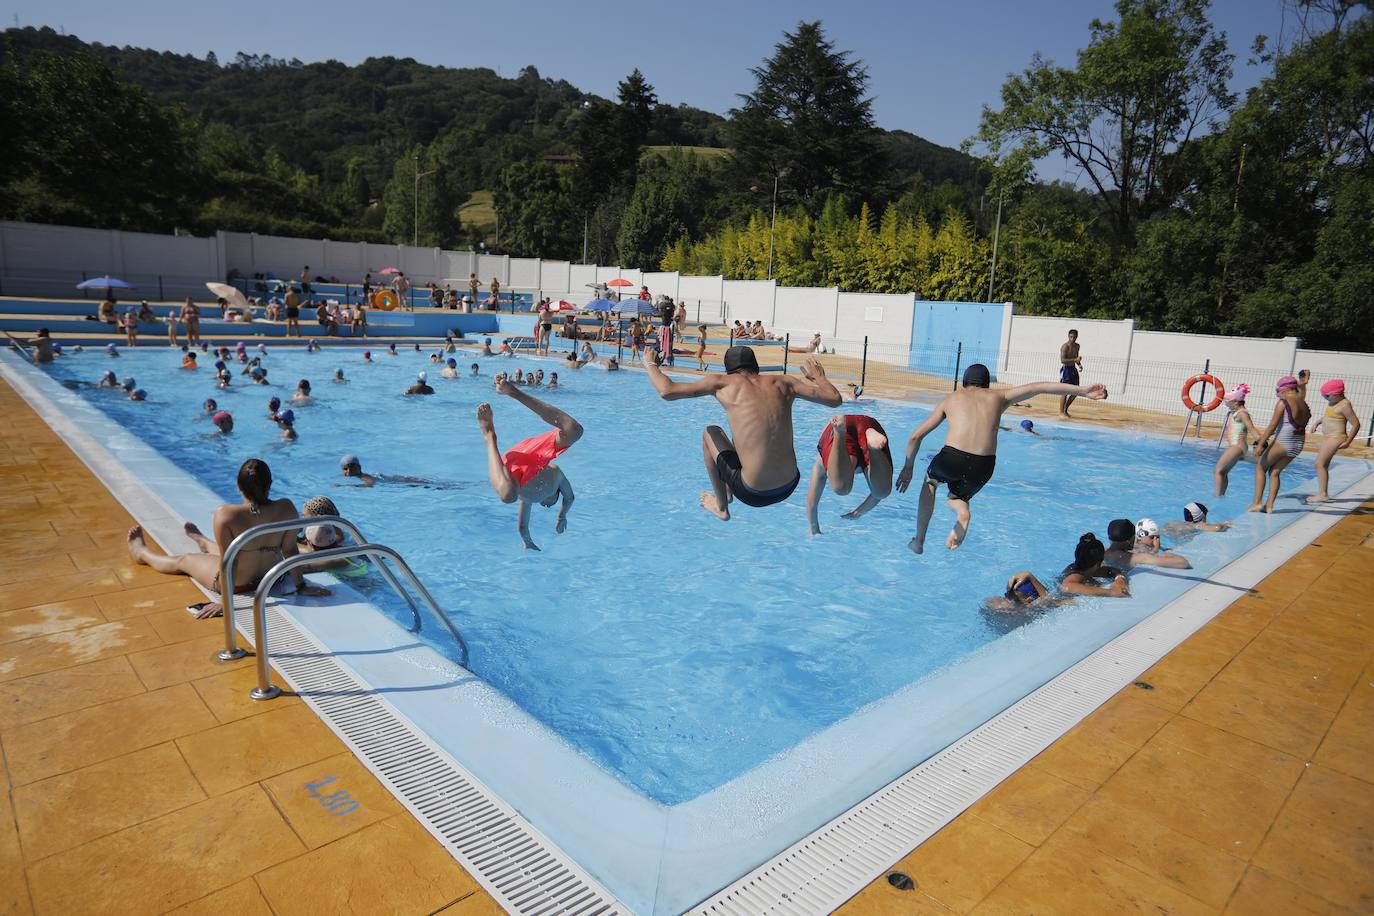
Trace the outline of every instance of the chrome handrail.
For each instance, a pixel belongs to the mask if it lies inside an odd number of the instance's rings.
[[[219,660],[228,661],[246,657],[247,651],[237,645],[234,615],[234,592],[233,569],[234,560],[248,542],[267,534],[288,531],[318,525],[332,525],[347,530],[360,545],[367,542],[358,527],[347,519],[334,515],[300,517],[289,520],[269,522],[254,526],[236,537],[221,556],[219,578],[221,603],[225,625],[225,649],[218,653]],[[384,577],[392,587],[406,598],[415,620],[415,632],[419,631],[421,622],[418,608],[389,569],[379,564]],[[305,556],[319,556],[318,551]]]
[[[281,577],[300,567],[316,561],[363,556],[374,559],[379,567],[384,568],[383,558],[390,558],[431,610],[446,626],[461,650],[461,666],[468,667],[470,650],[457,628],[400,555],[391,548],[375,544],[361,544],[356,546],[333,548],[283,559],[268,571],[258,586],[253,598],[255,648],[258,686],[249,693],[254,700],[269,700],[281,694],[280,689],[271,683],[266,620],[266,601],[272,588]],[[389,581],[394,582],[394,577],[389,577]]]

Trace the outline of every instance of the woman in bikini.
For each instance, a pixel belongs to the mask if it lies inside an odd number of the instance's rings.
[[[1214,468],[1215,492],[1218,497],[1225,496],[1229,483],[1229,473],[1239,461],[1246,457],[1251,432],[1255,429],[1255,425],[1245,406],[1246,398],[1251,388],[1247,385],[1241,382],[1225,394],[1224,399],[1231,413],[1222,434],[1229,442],[1227,449],[1221,454]]]
[[[187,522],[183,528],[200,549],[199,554],[161,555],[147,545],[141,526],[135,526],[128,532],[128,545],[133,560],[164,574],[188,576],[213,592],[220,593],[219,571],[221,554],[240,534],[259,524],[296,519],[299,515],[290,499],[272,499],[269,495],[272,478],[268,464],[258,459],[248,459],[240,468],[237,478],[238,488],[244,499],[242,504],[224,504],[216,510],[212,524],[214,540],[205,537],[195,524]],[[282,559],[297,554],[296,530],[266,534],[249,542],[238,555],[234,570],[235,593],[252,593],[268,571]],[[298,569],[291,572],[298,595],[313,596],[328,595],[328,589],[305,583]],[[211,603],[202,607],[197,616],[201,618],[219,616],[222,612],[221,604]]]
[[[1318,493],[1307,498],[1308,503],[1328,502],[1329,466],[1338,450],[1351,446],[1360,431],[1361,425],[1353,406],[1346,396],[1344,380],[1332,379],[1322,385],[1320,391],[1327,403],[1320,425],[1323,436],[1316,463],[1319,488]],[[1318,428],[1314,424],[1312,432]]]
[[[1255,443],[1257,462],[1254,499],[1248,511],[1261,511],[1271,513],[1280,488],[1282,470],[1301,454],[1305,443],[1306,428],[1312,416],[1304,397],[1308,372],[1304,369],[1297,378],[1285,376],[1276,383],[1277,400],[1270,423]],[[1266,483],[1269,491],[1266,501],[1265,497]]]

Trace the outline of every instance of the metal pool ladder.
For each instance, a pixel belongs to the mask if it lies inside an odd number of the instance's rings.
[[[384,561],[391,560],[414,591],[443,624],[458,646],[461,656],[459,663],[465,667],[469,665],[469,649],[459,630],[398,552],[391,548],[367,542],[355,524],[339,516],[310,516],[255,526],[237,537],[222,556],[220,576],[221,598],[226,626],[226,649],[218,655],[223,660],[242,658],[248,653],[237,645],[234,624],[234,593],[232,571],[234,560],[247,543],[263,535],[313,526],[331,525],[346,529],[359,543],[284,558],[269,570],[257,586],[253,600],[255,645],[257,658],[258,686],[249,693],[256,700],[274,699],[282,691],[271,683],[266,620],[266,602],[271,590],[282,577],[300,567],[334,559],[362,557],[371,559],[390,587],[404,598],[412,612],[414,624],[410,632],[420,632],[422,625],[419,609],[413,597]]]

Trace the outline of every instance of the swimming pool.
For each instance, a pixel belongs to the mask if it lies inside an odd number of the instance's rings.
[[[240,461],[255,454],[273,465],[279,495],[327,494],[376,541],[399,549],[452,614],[472,645],[472,670],[567,745],[547,750],[570,767],[511,774],[470,746],[450,750],[637,910],[674,911],[692,903],[982,722],[1297,516],[1245,516],[1227,536],[1200,536],[1184,548],[1196,568],[1188,574],[1140,574],[1131,601],[1084,601],[1013,628],[978,611],[978,599],[999,592],[1009,572],[1026,567],[1047,578],[1065,565],[1078,534],[1119,515],[1173,519],[1190,498],[1211,504],[1214,519],[1234,516],[1248,501],[1248,475],[1240,468],[1227,500],[1209,500],[1212,450],[1150,436],[1043,426],[1058,439],[1004,433],[997,478],[975,501],[975,524],[963,550],[912,557],[904,546],[913,526],[914,497],[897,497],[855,525],[837,519],[863,492],[822,504],[823,538],[807,538],[802,491],[774,510],[740,510],[736,520],[722,525],[698,509],[700,427],[721,417],[713,401],[662,403],[640,373],[571,372],[536,360],[481,360],[484,383],[431,379],[440,395],[423,401],[399,396],[417,369],[436,370],[413,352],[363,366],[356,350],[313,354],[274,348],[266,360],[281,388],[212,389],[206,372],[182,373],[167,351],[65,357],[50,370],[59,381],[92,381],[109,365],[150,391],[144,404],[85,387],[75,392],[227,499]],[[498,367],[558,368],[567,388],[547,397],[582,420],[588,433],[561,462],[578,492],[567,535],[554,535],[551,514],[536,509],[532,529],[542,553],[521,551],[513,511],[490,492],[472,408],[492,396],[488,377]],[[311,377],[321,402],[297,410],[301,441],[282,444],[265,415],[269,395],[286,396],[298,377]],[[363,617],[311,613],[303,617],[330,648],[353,653],[377,644]],[[337,457],[356,452],[370,471],[428,477],[443,486],[354,488],[337,477]],[[452,722],[431,693],[404,710],[442,744],[471,725]],[[585,809],[614,813],[588,832],[560,817],[557,799],[593,784],[601,794],[574,800]],[[510,401],[495,399],[502,444],[541,430],[537,420]],[[899,443],[924,414],[917,406],[866,404]],[[206,437],[199,404],[208,395],[235,414],[238,428],[229,440]],[[806,405],[798,410],[798,451],[806,471],[827,410]],[[370,683],[391,686],[418,652],[371,663]],[[1332,479],[1337,489],[1369,470],[1362,462],[1340,460]],[[505,724],[532,742],[542,731],[510,717]],[[1286,476],[1289,489],[1312,476],[1306,464]],[[337,387],[325,381],[338,364],[353,380]],[[938,544],[949,518],[941,507],[930,542]],[[498,719],[510,713],[493,694],[483,700]],[[204,524],[211,502],[183,510]]]

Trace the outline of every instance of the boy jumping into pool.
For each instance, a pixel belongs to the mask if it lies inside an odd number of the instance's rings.
[[[974,362],[964,372],[961,389],[945,397],[910,437],[904,466],[895,483],[898,492],[906,492],[912,478],[915,460],[923,439],[948,419],[949,425],[944,446],[930,462],[920,495],[917,532],[908,545],[917,554],[923,553],[926,534],[933,511],[936,490],[941,482],[948,485],[948,503],[956,515],[956,522],[947,539],[946,547],[957,550],[966,536],[970,519],[969,502],[991,478],[994,471],[999,422],[1004,412],[1012,405],[1042,394],[1106,399],[1108,392],[1102,384],[1087,386],[1063,383],[1037,382],[1005,390],[990,391],[990,373],[986,366]]]
[[[478,404],[476,416],[487,447],[489,481],[503,503],[519,501],[518,528],[526,549],[539,550],[530,537],[528,525],[531,503],[536,502],[547,508],[562,500],[555,527],[556,533],[563,533],[567,526],[567,513],[575,497],[570,483],[562,472],[552,461],[582,437],[583,427],[567,413],[522,391],[507,379],[500,379],[496,386],[497,392],[521,403],[555,429],[521,441],[503,455],[498,446],[491,404]]]
[[[815,358],[807,359],[801,370],[803,379],[787,375],[761,375],[753,350],[745,345],[727,349],[724,358],[726,374],[709,373],[693,382],[675,382],[662,372],[652,350],[646,350],[642,360],[651,382],[665,401],[713,395],[725,409],[734,441],[717,425],[708,426],[703,433],[703,452],[711,490],[701,492],[701,507],[722,520],[730,520],[729,503],[736,498],[748,506],[762,507],[785,501],[801,481],[793,444],[792,405],[797,397],[834,408],[841,405],[841,396]]]
[[[818,456],[813,466],[807,501],[807,512],[811,535],[821,534],[818,519],[818,506],[827,484],[837,495],[847,495],[852,488],[857,471],[862,471],[869,484],[869,495],[856,507],[841,518],[856,519],[868,512],[892,492],[893,465],[888,438],[881,424],[874,418],[860,414],[835,414],[823,431],[817,446]]]

